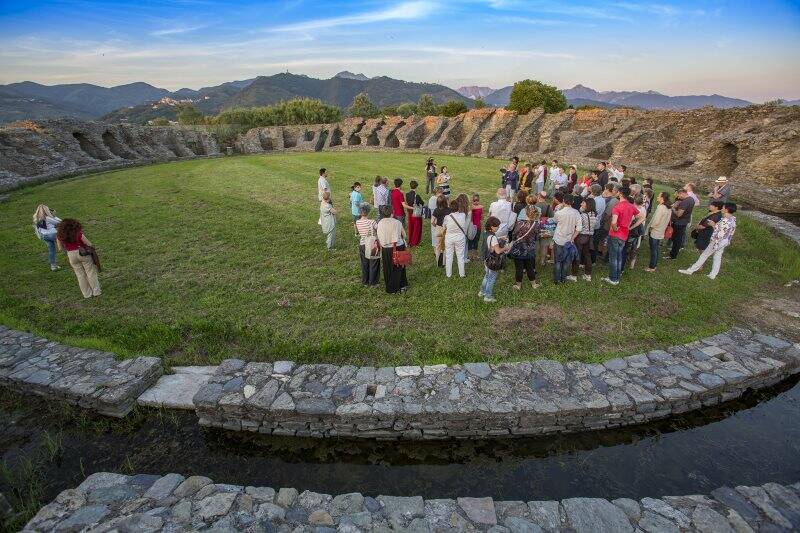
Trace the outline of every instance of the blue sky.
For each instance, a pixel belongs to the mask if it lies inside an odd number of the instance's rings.
[[[722,94],[760,101],[775,98],[800,99],[800,0],[639,2],[477,0],[447,1],[428,0],[239,2],[234,3],[205,0],[99,2],[86,0],[51,2],[0,0],[0,83],[29,80],[47,84],[87,82],[108,86],[142,80],[167,89],[194,88],[285,71],[327,78],[344,69],[373,76],[384,75],[411,81],[438,82],[452,87],[482,85],[498,88],[531,77],[564,88],[580,83],[599,90],[656,90],[669,94]]]

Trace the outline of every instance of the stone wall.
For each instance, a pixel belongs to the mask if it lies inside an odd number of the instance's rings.
[[[60,119],[0,127],[0,190],[8,190],[30,184],[84,173],[173,160],[220,155],[220,151],[215,137],[204,130],[172,127],[150,127],[125,124],[112,125],[103,123],[66,119]]]
[[[269,434],[320,437],[336,436],[385,439],[421,439],[476,438],[576,432],[642,423],[733,399],[750,389],[768,386],[800,371],[800,345],[741,329],[734,330],[688,344],[594,364],[545,360],[518,363],[417,366],[376,368],[319,364],[297,365],[288,361],[260,363],[230,359],[223,362],[209,381],[199,389],[193,400],[201,425]]]
[[[287,150],[374,150],[397,149],[489,157],[508,157],[515,155],[530,160],[552,159],[592,167],[600,160],[609,160],[626,164],[632,173],[677,185],[692,181],[707,189],[720,174],[731,178],[736,198],[752,206],[782,213],[800,213],[800,106],[753,106],[744,108],[722,109],[706,108],[688,111],[598,110],[569,110],[556,114],[544,114],[541,109],[522,116],[501,109],[485,108],[454,117],[394,117],[366,120],[353,118],[334,124],[262,128],[256,128],[239,137],[236,143],[237,151],[250,154]]]
[[[23,531],[172,531],[329,532],[413,531],[417,532],[472,531],[547,533],[565,531],[578,533],[691,532],[797,531],[800,527],[800,484],[724,487],[713,490],[710,494],[634,499],[571,498],[558,501],[495,501],[489,497],[463,497],[455,499],[425,499],[421,497],[378,496],[374,498],[357,493],[331,495],[293,489],[218,484],[203,476],[184,477],[178,474],[129,476],[112,473],[97,473],[89,476],[77,488],[64,490],[30,520]]]
[[[111,353],[71,347],[0,326],[0,385],[25,394],[36,394],[47,398],[65,401],[110,416],[123,417],[131,411],[140,395],[157,381],[162,372],[161,360],[154,357],[140,357],[118,362]]]

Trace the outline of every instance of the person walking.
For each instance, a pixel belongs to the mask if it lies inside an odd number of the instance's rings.
[[[590,197],[583,199],[580,203],[579,215],[580,217],[580,230],[574,242],[578,251],[578,255],[572,265],[572,276],[577,279],[579,272],[579,264],[583,264],[584,270],[582,277],[584,281],[592,282],[592,262],[591,247],[593,240],[593,236],[597,226],[597,216],[594,199]]]
[[[539,221],[540,217],[538,209],[533,205],[527,205],[525,211],[525,218],[518,221],[515,227],[516,238],[511,245],[509,254],[515,265],[515,283],[513,287],[517,290],[521,290],[523,274],[526,274],[532,288],[536,290],[539,286],[536,280],[536,249],[540,225]]]
[[[410,180],[410,189],[405,196],[405,200],[407,207],[408,229],[409,247],[417,247],[421,241],[422,229],[423,211],[424,203],[422,199],[417,193],[418,182],[415,180]]]
[[[402,224],[392,216],[392,208],[388,205],[383,207],[383,217],[377,225],[377,236],[381,249],[381,259],[386,293],[392,294],[407,291],[408,285],[405,266],[394,265],[393,256],[394,250],[402,251],[406,249],[405,243],[406,239],[406,234]]]
[[[41,204],[37,206],[33,216],[33,227],[36,237],[47,245],[48,253],[48,259],[51,271],[61,270],[57,262],[57,237],[57,227],[61,221],[48,206]]]
[[[436,181],[437,173],[435,164],[433,158],[428,158],[426,165],[426,185],[425,194],[433,194],[436,187]]]
[[[487,235],[486,240],[487,256],[492,254],[499,255],[504,254],[510,250],[510,246],[506,245],[503,239],[497,237],[497,233],[501,225],[501,221],[496,217],[491,216],[486,221],[485,228]],[[485,275],[482,281],[478,296],[482,298],[485,303],[497,302],[493,295],[493,289],[500,271],[489,268],[488,259],[487,257],[487,264],[484,265],[485,269]]]
[[[361,270],[361,281],[364,286],[375,286],[379,283],[380,271],[381,253],[380,246],[377,239],[377,225],[376,221],[369,218],[371,207],[368,203],[362,203],[359,207],[360,218],[355,223],[358,234],[360,238],[359,243],[359,251]]]
[[[620,194],[618,203],[613,207],[611,224],[608,239],[608,246],[609,276],[602,280],[612,285],[618,285],[621,277],[624,248],[628,238],[630,226],[633,218],[639,214],[639,210],[631,203],[631,198],[624,194]]]
[[[723,253],[730,244],[736,229],[736,218],[733,216],[737,210],[736,204],[731,202],[726,202],[723,206],[722,211],[723,215],[719,222],[715,223],[709,219],[708,224],[712,225],[714,229],[709,245],[702,253],[696,262],[688,268],[679,270],[680,273],[690,275],[701,269],[709,257],[713,255],[712,268],[707,277],[712,280],[716,278],[720,271]]]
[[[331,197],[330,191],[325,191],[322,196],[322,200],[320,206],[320,216],[322,231],[326,239],[326,245],[329,250],[335,246],[336,226],[336,216],[337,212],[330,201]]]
[[[450,202],[450,208],[451,212],[444,218],[444,223],[445,237],[444,241],[445,251],[445,271],[447,279],[452,276],[452,266],[454,255],[456,258],[460,278],[465,278],[465,257],[467,234],[466,224],[468,219],[466,214],[460,211],[457,199]]]
[[[65,218],[58,224],[57,233],[57,247],[66,251],[70,265],[75,273],[82,294],[85,299],[102,295],[100,283],[98,277],[98,268],[89,249],[93,247],[92,243],[85,237],[82,226],[78,220],[70,218]]]
[[[569,243],[574,247],[574,241],[581,229],[580,213],[572,207],[573,199],[571,195],[566,195],[562,192],[557,192],[554,197],[558,203],[555,209],[554,218],[556,222],[556,227],[553,235],[554,251],[554,271],[553,275],[555,284],[563,283],[567,280],[572,281],[577,281],[576,277],[567,274],[574,257],[569,251]]]
[[[645,271],[651,273],[656,271],[660,253],[660,243],[664,239],[665,233],[671,219],[671,202],[668,192],[661,192],[656,198],[656,207],[647,230],[649,241],[650,257],[649,264]]]

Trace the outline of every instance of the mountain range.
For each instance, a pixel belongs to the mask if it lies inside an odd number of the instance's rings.
[[[693,109],[708,106],[723,108],[740,107],[752,105],[750,101],[727,97],[718,94],[704,95],[670,96],[654,91],[641,92],[637,91],[604,91],[600,92],[579,84],[569,89],[560,90],[570,106],[577,107],[584,105],[591,105],[608,108],[617,107],[628,107],[646,109],[665,109],[680,110]],[[484,99],[488,105],[497,106],[506,106],[509,102],[512,86],[508,86],[489,93]]]
[[[484,98],[494,92],[496,91],[490,87],[480,86],[476,86],[463,86],[457,89],[457,92],[471,99]]]

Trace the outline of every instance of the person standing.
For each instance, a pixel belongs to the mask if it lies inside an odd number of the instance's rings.
[[[579,233],[575,239],[575,244],[578,251],[578,255],[572,265],[572,276],[577,279],[579,271],[579,263],[583,264],[584,268],[583,281],[592,282],[592,264],[591,247],[593,240],[594,232],[597,226],[597,214],[594,199],[590,198],[585,198],[581,201],[579,213],[580,217],[580,229]]]
[[[385,177],[376,176],[376,185],[375,189],[374,202],[377,212],[377,220],[380,220],[384,211],[381,207],[389,205],[390,194],[387,185],[389,180]]]
[[[669,256],[670,259],[677,259],[679,252],[683,245],[685,238],[687,225],[689,224],[694,206],[694,201],[690,198],[685,190],[681,188],[676,191],[676,200],[672,207],[672,225],[673,229],[672,244]]]
[[[714,187],[710,196],[711,200],[715,200],[724,202],[729,202],[732,194],[732,188],[727,177],[721,176],[715,180]]]
[[[702,251],[706,249],[710,242],[714,229],[713,225],[708,223],[709,219],[716,224],[722,217],[721,209],[725,203],[715,200],[709,204],[708,211],[708,215],[702,219],[691,233],[695,240],[695,245],[698,250]]]
[[[88,254],[82,255],[81,251],[93,246],[83,233],[81,223],[75,219],[67,218],[58,223],[57,234],[57,247],[66,251],[70,265],[75,273],[82,294],[85,299],[102,295],[100,283],[98,277],[98,267],[94,263],[92,255]]]
[[[44,242],[48,249],[48,259],[51,271],[61,270],[57,263],[57,257],[56,253],[57,249],[56,237],[57,233],[57,227],[62,220],[54,215],[48,206],[41,204],[37,206],[33,216],[33,226],[36,237]]]
[[[359,245],[359,250],[361,269],[361,281],[364,286],[375,286],[379,283],[380,271],[380,247],[377,241],[377,223],[369,217],[371,206],[366,203],[362,203],[359,208],[360,217],[355,223],[358,234],[360,238]],[[365,247],[369,244],[372,247],[369,250]]]
[[[600,185],[605,188],[609,182],[609,174],[606,168],[606,162],[601,162],[597,164],[597,180]]]
[[[511,245],[512,254],[515,265],[515,280],[514,289],[521,290],[523,274],[527,274],[528,279],[533,289],[540,287],[536,281],[536,253],[537,241],[540,228],[539,219],[540,217],[538,209],[533,205],[527,205],[525,212],[525,218],[517,222],[515,229],[517,238]]]
[[[329,191],[325,191],[322,196],[322,200],[320,204],[320,216],[322,231],[326,239],[326,245],[329,250],[335,246],[336,226],[336,216],[337,212],[330,201],[331,197],[331,193]]]
[[[449,174],[447,166],[442,166],[441,171],[436,181],[438,186],[442,188],[443,193],[448,202],[450,197],[451,192],[450,187],[451,177]]]
[[[400,251],[405,250],[406,234],[402,224],[392,216],[392,208],[387,205],[382,207],[383,211],[383,217],[377,225],[377,235],[381,250],[381,258],[386,292],[392,294],[407,291],[408,285],[405,266],[396,266],[393,261],[393,252],[395,248]]]
[[[390,198],[393,216],[396,219],[405,227],[406,221],[406,212],[410,207],[406,202],[405,195],[402,190],[403,179],[397,177],[394,181],[394,187],[391,191]]]
[[[519,186],[519,175],[516,166],[513,162],[508,164],[504,173],[503,174],[502,184],[506,191],[507,198],[513,198]]]
[[[434,188],[434,193],[428,200],[427,206],[429,213],[431,238],[433,250],[436,251],[437,243],[437,235],[435,219],[434,220],[433,214],[437,207],[438,199],[443,196],[443,190],[439,187]]]
[[[513,213],[512,206],[507,197],[506,190],[505,188],[499,188],[496,193],[497,201],[490,203],[489,216],[497,218],[500,222],[500,225],[496,233],[497,238],[507,238],[509,233],[509,220],[511,220]]]
[[[576,166],[571,164],[567,177],[567,181],[566,186],[568,192],[574,194],[574,188],[578,183],[579,179]]]
[[[405,196],[405,205],[407,205],[408,229],[408,233],[409,247],[413,247],[418,246],[421,240],[422,230],[423,208],[425,204],[416,191],[419,183],[415,180],[410,181],[410,189]]]
[[[480,202],[480,198],[478,194],[472,194],[471,217],[471,223],[476,227],[475,237],[468,241],[468,251],[477,251],[481,239],[482,218],[484,207]]]
[[[360,207],[363,202],[363,196],[361,193],[362,187],[360,182],[355,182],[351,188],[350,199],[351,210],[351,214],[353,218],[353,223],[355,231],[356,236],[358,236],[358,232],[355,226],[360,217]]]
[[[466,224],[468,219],[466,214],[460,211],[457,199],[450,202],[450,212],[444,219],[444,223],[445,237],[444,241],[445,249],[445,271],[447,279],[452,276],[452,265],[455,254],[458,268],[460,278],[465,278],[465,257],[467,234]]]
[[[605,207],[602,213],[598,212],[602,222],[598,224],[594,239],[595,243],[595,264],[598,256],[607,260],[607,237],[610,231],[611,223],[613,215],[613,209],[619,201],[619,186],[615,183],[608,183],[605,187],[602,196],[604,200]]]
[[[445,232],[444,223],[446,218],[451,212],[447,199],[443,194],[437,198],[437,206],[432,215],[432,229],[435,229],[435,237],[434,251],[438,267],[444,267],[445,236]]]
[[[318,187],[318,201],[321,203],[323,200],[323,194],[326,192],[330,192],[330,187],[329,183],[327,179],[327,172],[326,168],[319,168]],[[322,221],[321,216],[317,223],[322,226]]]
[[[648,267],[644,271],[651,272],[655,272],[658,262],[660,251],[660,244],[664,237],[667,228],[671,219],[671,203],[669,194],[665,192],[661,192],[656,198],[657,206],[648,227],[648,231],[650,254],[650,259]]]
[[[510,246],[505,245],[504,241],[497,237],[497,232],[502,222],[497,217],[489,216],[486,222],[485,229],[487,234],[486,241],[487,255],[493,254],[500,255],[510,251]],[[493,295],[493,289],[499,274],[499,270],[493,270],[489,268],[488,264],[485,264],[485,275],[482,281],[478,296],[482,298],[485,303],[497,302]]]
[[[554,218],[556,222],[556,227],[553,235],[554,251],[554,271],[553,275],[555,284],[563,283],[568,279],[575,282],[577,278],[567,274],[575,254],[569,254],[569,243],[574,247],[574,240],[580,232],[581,226],[580,215],[578,211],[572,207],[573,199],[571,195],[566,195],[560,191],[554,196],[558,203],[555,209]]]
[[[612,285],[619,285],[623,264],[623,257],[624,247],[628,239],[631,222],[640,212],[631,202],[631,198],[624,194],[620,194],[617,204],[613,207],[611,223],[608,239],[608,258],[610,271],[608,276],[602,280]]]
[[[426,165],[426,187],[425,194],[433,194],[436,186],[436,181],[437,173],[435,164],[433,158],[428,158]]]
[[[722,257],[725,250],[730,244],[736,229],[736,219],[733,215],[737,211],[737,207],[735,203],[727,202],[723,205],[722,212],[722,217],[720,221],[716,223],[710,220],[707,223],[713,226],[714,230],[709,245],[702,253],[696,262],[690,268],[678,270],[680,273],[690,275],[702,268],[705,262],[713,255],[712,269],[707,278],[714,280],[718,275],[721,267]]]
[[[536,176],[535,185],[537,194],[541,193],[545,190],[545,186],[547,177],[547,168],[546,161],[542,160],[539,166],[537,166],[535,170]]]

